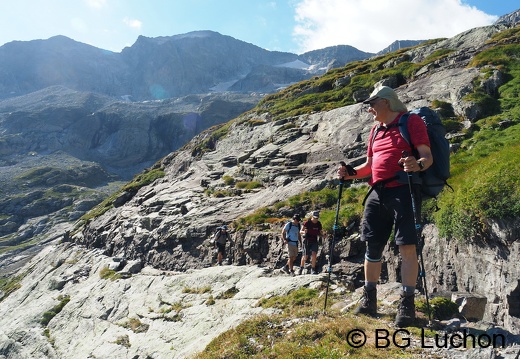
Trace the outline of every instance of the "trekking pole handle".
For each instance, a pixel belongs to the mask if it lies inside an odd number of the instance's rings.
[[[340,165],[343,167],[345,167],[348,175],[350,176],[354,176],[358,173],[357,172],[351,165],[347,165],[344,161],[340,161]],[[342,181],[345,179],[343,178],[342,177],[340,181]]]
[[[404,151],[403,149],[401,158],[403,159],[409,157],[409,152],[405,150]],[[404,168],[404,162],[400,162],[402,163],[399,163],[399,166],[403,168]],[[411,176],[411,173],[410,172],[406,173],[410,176]]]

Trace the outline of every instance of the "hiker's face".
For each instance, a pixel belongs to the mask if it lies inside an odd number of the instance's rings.
[[[386,108],[386,100],[381,98],[377,98],[372,101],[368,104],[368,112],[375,116],[376,121],[379,113],[380,114],[384,112]]]

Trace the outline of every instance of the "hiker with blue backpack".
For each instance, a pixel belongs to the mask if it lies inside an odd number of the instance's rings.
[[[298,254],[298,249],[302,244],[302,240],[300,232],[301,225],[300,224],[301,218],[297,213],[292,217],[292,221],[286,223],[283,228],[281,235],[285,245],[287,243],[288,261],[286,265],[285,265],[283,269],[285,272],[294,276],[295,274],[293,267]]]
[[[369,136],[366,162],[354,168],[357,173],[349,176],[346,167],[342,165],[338,170],[338,177],[343,180],[371,177],[368,182],[371,187],[364,202],[364,211],[362,223],[362,240],[367,243],[364,264],[365,282],[361,302],[355,310],[355,314],[377,315],[377,285],[381,272],[383,251],[393,230],[402,261],[401,274],[402,289],[395,322],[398,327],[409,327],[415,322],[415,291],[419,270],[417,248],[419,237],[416,231],[418,227],[417,216],[420,212],[421,198],[421,173],[427,170],[433,163],[430,141],[425,122],[418,114],[408,113],[407,108],[399,99],[394,90],[386,85],[375,89],[363,103],[368,105],[368,111],[377,123],[372,129]],[[411,141],[403,137],[401,127],[405,126]]]

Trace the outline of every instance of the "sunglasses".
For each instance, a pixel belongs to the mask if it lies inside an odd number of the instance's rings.
[[[369,108],[370,107],[374,107],[375,104],[380,100],[381,100],[381,98],[377,98],[373,100],[368,103]]]

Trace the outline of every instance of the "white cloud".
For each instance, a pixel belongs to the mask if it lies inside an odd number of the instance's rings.
[[[350,45],[367,52],[378,52],[396,40],[416,40],[451,37],[471,28],[492,24],[497,18],[467,5],[462,4],[460,0],[371,0],[302,0],[296,6],[296,14],[295,19],[297,24],[293,31],[293,35],[300,46],[302,52],[313,50],[336,45]]]
[[[88,7],[98,9],[105,7],[107,4],[107,0],[85,0],[85,4],[86,3]]]
[[[140,30],[142,26],[142,22],[141,21],[136,19],[124,18],[123,22],[129,27],[133,28],[134,29]]]

